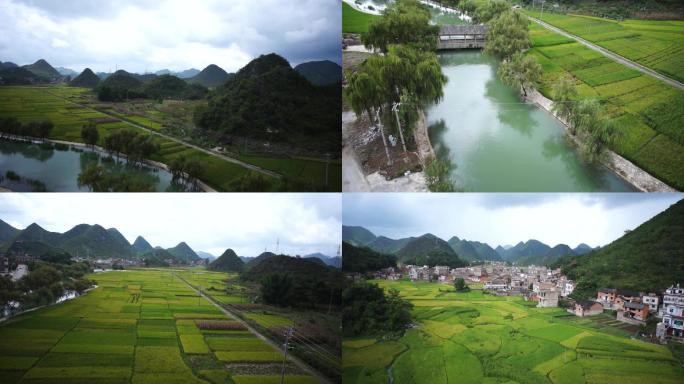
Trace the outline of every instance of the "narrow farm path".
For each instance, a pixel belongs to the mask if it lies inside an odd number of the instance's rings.
[[[148,128],[127,120],[121,119],[121,121],[147,132],[195,149],[210,155],[235,164],[247,169],[255,171],[271,177],[282,178],[282,175],[276,172],[268,170],[246,162],[203,148],[185,141]],[[56,94],[46,91],[48,93],[52,95],[63,99],[68,102],[86,109],[97,112],[119,119],[121,118],[105,111],[99,110],[83,104],[78,103]]]
[[[684,91],[684,84],[667,76],[661,74],[653,70],[635,62],[590,42],[580,37],[567,32],[562,29],[558,28],[538,19],[528,15],[527,17],[538,24],[552,31],[569,38],[573,39],[589,48],[598,52],[611,59],[629,67],[642,72],[677,88]]]
[[[259,338],[277,350],[284,353],[283,346],[266,337],[255,329],[248,323],[231,311],[225,308],[209,296],[198,290],[184,279],[184,278],[173,273],[174,276],[177,277],[187,285],[191,289],[200,295],[212,304],[218,308],[225,314],[232,319],[240,323]],[[330,380],[315,369],[311,367],[302,360],[292,354],[288,354],[288,359],[300,368],[318,379],[321,384],[333,384]]]

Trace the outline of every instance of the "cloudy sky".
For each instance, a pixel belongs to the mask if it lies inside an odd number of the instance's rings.
[[[236,71],[258,55],[276,52],[288,59],[293,66],[302,62],[327,59],[340,63],[341,8],[340,0],[136,0],[0,0],[0,61],[11,61],[21,65],[32,63],[43,57],[55,67],[67,67],[79,72],[86,67],[105,72],[117,68],[139,73],[163,69],[180,70],[192,68],[202,69],[211,64],[217,64],[229,72]]]
[[[30,194],[0,194],[0,219],[21,230],[34,222],[50,231],[64,232],[81,223],[99,224],[106,228],[115,227],[132,243],[140,234],[154,246],[171,247],[184,240],[195,250],[209,252],[218,256],[229,247],[241,256],[255,256],[263,252],[265,247],[270,251],[275,251],[276,241],[280,239],[280,252],[292,255],[303,255],[318,252],[334,257],[341,242],[341,203],[339,194],[155,194],[78,194],[74,193]]]
[[[378,235],[394,238],[417,236],[430,232],[447,241],[451,236],[484,242],[493,247],[500,245],[514,245],[534,238],[552,246],[563,243],[574,247],[583,242],[593,246],[605,245],[620,237],[628,229],[633,229],[679,200],[684,198],[684,194],[647,193],[533,194],[507,194],[503,193],[481,194],[343,194],[343,225],[361,225]]]

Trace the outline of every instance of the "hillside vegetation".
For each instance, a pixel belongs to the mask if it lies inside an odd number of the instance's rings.
[[[241,272],[243,269],[245,264],[237,255],[232,249],[227,249],[220,257],[210,263],[207,269],[212,271],[233,272]]]
[[[316,87],[294,70],[286,60],[277,54],[262,55],[239,70],[235,76],[226,83],[209,94],[207,107],[201,106],[194,112],[194,120],[197,126],[229,136],[244,137],[253,139],[295,144],[300,147],[308,147],[339,152],[340,141],[341,95],[339,83],[325,87]]]
[[[573,295],[578,298],[595,297],[596,290],[602,287],[610,287],[652,292],[664,289],[677,282],[681,282],[684,277],[684,249],[681,245],[684,234],[684,199],[669,208],[610,244],[598,250],[576,257],[565,257],[553,266],[561,267],[564,274],[578,283]]]

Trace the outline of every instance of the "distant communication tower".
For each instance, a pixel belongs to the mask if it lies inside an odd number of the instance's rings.
[[[276,252],[275,252],[277,256],[279,253],[279,238],[277,238],[276,248]]]

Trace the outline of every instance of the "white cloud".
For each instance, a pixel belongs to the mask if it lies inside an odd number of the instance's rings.
[[[139,234],[155,246],[171,247],[182,241],[187,242],[193,249],[210,252],[219,255],[228,248],[234,249],[241,256],[256,256],[266,248],[273,251],[279,238],[281,252],[301,255],[318,252],[330,255],[335,253],[341,241],[341,203],[339,194],[90,194],[62,193],[58,194],[0,194],[0,219],[22,229],[34,222],[51,231],[63,232],[80,223],[99,224],[106,228],[115,227],[132,243]]]
[[[294,2],[284,2],[280,0],[206,0],[190,2],[183,0],[143,1],[132,0],[98,1],[95,7],[92,2],[70,1],[67,8],[61,2],[38,0],[0,0],[0,57],[22,64],[31,63],[42,57],[55,66],[66,66],[79,71],[87,67],[101,72],[117,65],[133,72],[162,69],[181,70],[193,67],[201,69],[210,64],[218,64],[228,71],[235,71],[260,54],[275,52],[285,56],[292,64],[315,59],[340,60],[341,9],[339,0],[305,0]]]
[[[380,235],[396,238],[422,235],[429,232],[447,240],[452,236],[489,243],[491,247],[536,239],[553,246],[562,243],[573,247],[583,242],[593,246],[604,245],[620,237],[625,230],[634,228],[684,197],[682,193],[666,194],[612,193],[575,193],[569,194],[547,193],[468,193],[464,194],[343,194],[343,224],[348,225],[361,225]]]
[[[53,38],[52,41],[51,46],[55,48],[63,48],[68,47],[71,45],[69,43],[63,40],[57,38]]]

